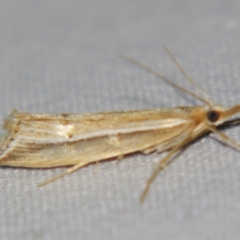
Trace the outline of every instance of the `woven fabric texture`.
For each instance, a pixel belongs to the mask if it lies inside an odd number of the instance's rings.
[[[76,0],[20,1],[12,0],[0,2],[0,116],[1,122],[14,109],[34,113],[79,113],[136,109],[166,108],[175,106],[200,105],[198,101],[182,93],[141,69],[119,58],[118,54],[124,54],[134,58],[155,69],[183,87],[193,90],[192,86],[186,81],[162,47],[166,44],[188,73],[208,94],[215,102],[225,106],[230,106],[240,102],[240,2],[236,0],[191,1],[185,0],[162,1],[126,0],[118,1]],[[100,163],[97,168],[94,164],[86,167],[43,188],[38,188],[37,184],[65,170],[65,168],[45,169],[47,170],[0,167],[0,239],[5,240],[23,239],[28,240],[76,239],[95,240],[99,239],[148,240],[162,239],[166,240],[239,239],[240,233],[240,153],[220,143],[214,135],[210,134],[195,141],[156,178],[144,203],[139,205],[139,197],[148,178],[154,167],[165,154],[135,154],[125,157],[118,165],[114,160]],[[240,128],[235,126],[223,131],[240,143]]]

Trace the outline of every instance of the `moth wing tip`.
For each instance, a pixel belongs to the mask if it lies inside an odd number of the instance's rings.
[[[15,108],[14,110],[12,110],[9,116],[12,117],[14,117],[20,114],[20,111],[16,110]]]

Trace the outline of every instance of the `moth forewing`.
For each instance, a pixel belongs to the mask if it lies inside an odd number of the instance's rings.
[[[136,152],[145,152],[150,149],[161,151],[171,148],[181,135],[181,134],[194,128],[194,121],[190,119],[190,115],[194,115],[196,108],[189,107],[190,108],[175,108],[166,110],[162,109],[153,110],[120,112],[112,113],[97,113],[84,115],[36,115],[32,114],[15,112],[6,120],[5,127],[8,133],[1,147],[0,164],[11,166],[45,168],[80,164],[82,162],[90,163]],[[197,109],[201,111],[202,107],[198,107]]]

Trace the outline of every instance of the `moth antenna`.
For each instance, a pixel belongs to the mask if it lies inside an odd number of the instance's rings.
[[[162,75],[157,72],[149,67],[132,58],[128,57],[124,55],[120,54],[119,56],[127,61],[132,63],[149,72],[155,76],[161,79],[165,82],[177,89],[197,99],[206,104],[211,108],[213,105],[212,103],[205,99],[190,91],[178,85]]]
[[[182,67],[180,64],[170,51],[165,45],[164,48],[173,61],[176,65],[177,67],[180,71],[185,77],[195,88],[199,90],[206,100],[207,101],[213,106],[215,105],[211,98],[208,95],[194,80],[190,77]]]

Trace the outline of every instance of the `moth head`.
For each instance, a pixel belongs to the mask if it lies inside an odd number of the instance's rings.
[[[240,104],[238,105],[236,105],[230,108],[224,108],[220,106],[215,106],[208,109],[206,113],[206,117],[209,124],[212,125],[217,126],[223,123],[228,120],[235,115],[239,113],[240,113]]]

